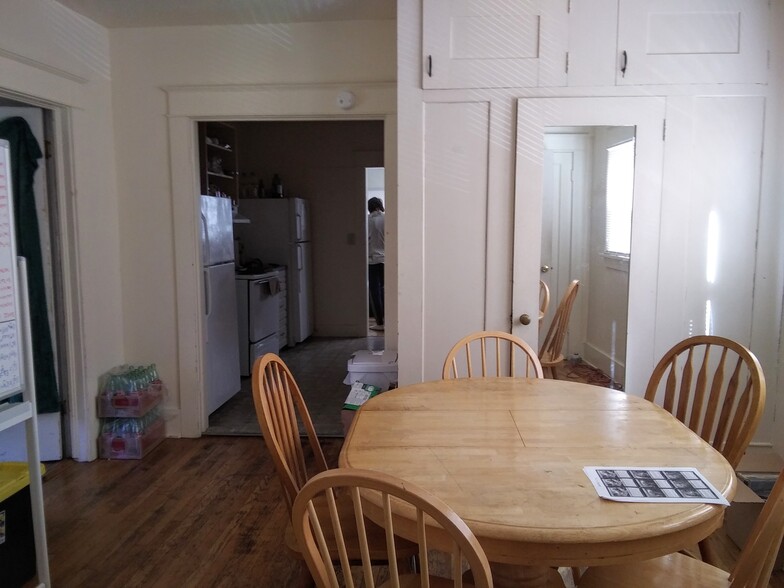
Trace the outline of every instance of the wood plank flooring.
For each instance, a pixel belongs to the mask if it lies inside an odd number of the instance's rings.
[[[66,460],[49,467],[44,484],[46,518],[52,582],[55,587],[214,586],[290,586],[297,576],[298,564],[287,555],[281,539],[288,519],[275,471],[260,438],[206,437],[194,440],[168,439],[141,461],[99,461],[83,464]],[[339,444],[325,444],[335,462]]]
[[[204,437],[200,439],[167,439],[141,461],[98,461],[83,464],[67,460],[48,465],[44,488],[52,585],[58,588],[79,587],[281,587],[294,586],[299,564],[289,556],[282,542],[287,516],[276,474],[260,437]],[[329,464],[336,464],[342,440],[330,439],[322,443]],[[720,551],[728,569],[737,555],[737,549],[725,536]],[[776,572],[771,587],[784,588],[784,572]]]

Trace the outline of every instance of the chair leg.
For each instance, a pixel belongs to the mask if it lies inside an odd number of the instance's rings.
[[[577,567],[573,567],[571,569],[573,584],[578,587],[580,576],[581,578],[582,572],[581,568]]]
[[[717,556],[715,548],[711,541],[711,536],[709,536],[698,543],[699,550],[702,561],[716,567],[722,567]]]

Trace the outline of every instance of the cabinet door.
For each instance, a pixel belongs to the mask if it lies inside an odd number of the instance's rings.
[[[511,3],[504,0],[423,0],[423,89],[561,86],[566,85],[566,57],[568,32],[566,0],[528,0]]]
[[[615,81],[620,85],[653,84],[743,83],[765,83],[767,76],[767,22],[769,9],[767,0],[660,0],[653,2],[646,0],[619,0],[618,39],[619,65]]]

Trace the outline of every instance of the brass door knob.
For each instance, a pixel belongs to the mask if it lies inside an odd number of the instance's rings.
[[[527,314],[522,314],[519,319],[520,323],[523,325],[529,325],[531,321],[530,316]]]

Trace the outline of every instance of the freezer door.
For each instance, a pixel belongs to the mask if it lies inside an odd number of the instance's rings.
[[[232,262],[204,269],[204,289],[206,366],[205,402],[208,414],[213,412],[240,390],[240,364],[238,342],[237,307],[234,267]]]
[[[312,271],[311,243],[305,242],[296,244],[293,249],[293,259],[290,267],[289,300],[289,339],[295,343],[302,342],[313,333],[313,305],[311,279]]]
[[[294,198],[292,203],[293,211],[294,230],[295,240],[298,242],[310,241],[309,211],[309,205],[308,201],[300,198]]]
[[[231,199],[205,195],[201,195],[201,218],[202,266],[210,266],[234,261],[233,225],[231,203]]]

